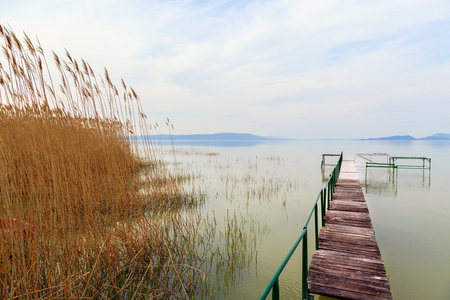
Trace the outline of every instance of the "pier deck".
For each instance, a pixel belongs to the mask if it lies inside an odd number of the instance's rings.
[[[354,161],[343,161],[339,178],[336,185],[330,207],[326,214],[325,226],[321,228],[319,235],[319,249],[314,252],[308,272],[308,287],[310,293],[345,299],[392,299],[389,283],[383,261],[376,240],[369,213]]]

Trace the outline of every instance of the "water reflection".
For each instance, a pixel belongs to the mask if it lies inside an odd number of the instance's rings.
[[[368,193],[373,194],[382,195],[386,195],[396,197],[398,192],[398,172],[394,170],[390,169],[384,169],[370,170],[368,173],[366,167],[365,177],[363,182],[362,180],[362,186],[366,194]],[[361,169],[360,172],[361,175]]]
[[[412,185],[419,186],[423,189],[430,189],[431,185],[431,170],[427,169],[419,170],[403,170],[388,168],[373,168],[375,169],[360,167],[359,170],[359,174],[363,174],[364,178],[361,182],[366,194],[386,195],[387,196],[398,197],[399,176],[402,183],[407,182]]]

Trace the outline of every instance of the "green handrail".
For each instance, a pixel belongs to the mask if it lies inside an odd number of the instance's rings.
[[[426,167],[425,161],[429,162],[428,163],[428,169],[431,170],[431,158],[425,157],[408,157],[396,156],[392,156],[388,159],[391,161],[395,164],[396,160],[406,160],[404,159],[411,160],[422,160],[422,166],[401,165],[398,166],[402,168],[425,169]]]
[[[330,177],[324,188],[322,188],[307,219],[307,220],[299,237],[264,290],[259,299],[261,300],[265,299],[272,290],[272,300],[279,300],[279,277],[293,254],[302,241],[302,299],[309,299],[310,296],[307,285],[308,261],[308,245],[307,228],[314,213],[315,233],[315,249],[318,250],[318,233],[319,229],[318,222],[318,204],[320,199],[322,226],[324,226],[325,222],[325,212],[329,207],[330,202],[332,199],[335,186],[340,173],[343,157],[343,153],[341,152],[340,157],[335,167],[330,175]]]

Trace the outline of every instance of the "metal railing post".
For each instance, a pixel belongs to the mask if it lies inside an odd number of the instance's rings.
[[[333,169],[331,180],[330,196],[330,200],[331,202],[333,198],[334,186],[334,182],[335,176],[334,178],[335,169]]]
[[[315,207],[315,211],[314,209],[315,213],[314,215],[315,219],[315,249],[318,250],[318,234],[319,230],[318,223],[318,206],[316,202]]]
[[[325,204],[324,189],[322,188],[320,193],[321,201],[321,210],[322,222],[322,226],[324,226],[325,222],[325,214],[326,208]]]
[[[328,202],[328,210],[330,206],[331,196],[331,177],[330,175],[330,179],[328,183],[327,190],[328,198],[327,196]]]
[[[279,300],[279,279],[277,278],[273,286],[272,291],[272,300]]]
[[[308,267],[308,262],[307,237],[307,229],[305,226],[306,231],[302,243],[303,248],[302,251],[302,299],[308,299],[308,283],[307,279]]]

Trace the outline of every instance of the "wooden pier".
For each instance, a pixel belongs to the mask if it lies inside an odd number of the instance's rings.
[[[374,231],[354,161],[343,161],[339,178],[336,185],[330,207],[326,214],[325,226],[321,228],[319,235],[319,249],[314,252],[308,272],[308,287],[310,293],[344,299],[392,299],[389,283],[383,261],[375,237]]]

